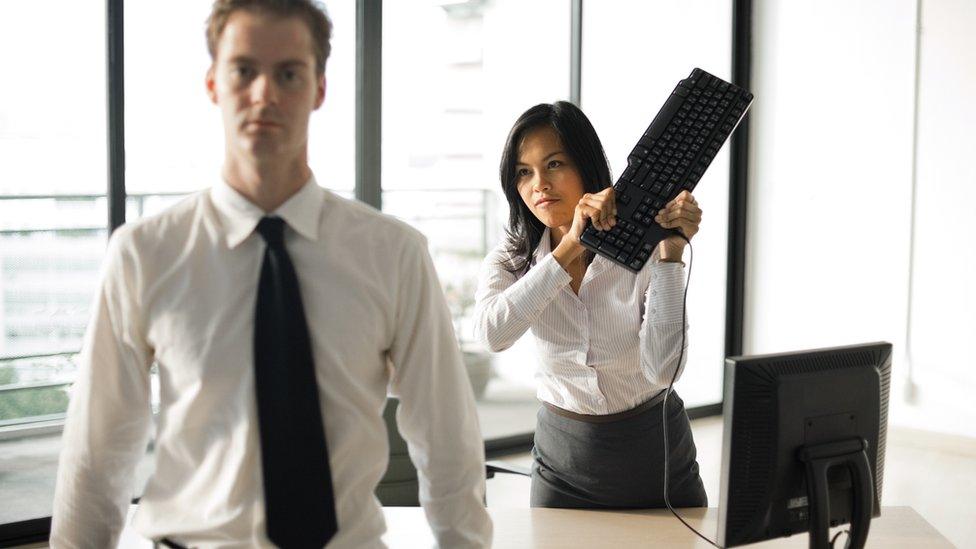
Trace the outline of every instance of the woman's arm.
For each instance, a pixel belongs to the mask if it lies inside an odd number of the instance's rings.
[[[502,246],[489,254],[482,266],[476,298],[476,337],[494,352],[505,350],[513,344],[572,279],[566,269],[585,251],[580,242],[580,235],[590,220],[598,230],[609,230],[616,222],[616,206],[613,188],[609,187],[598,193],[583,195],[575,207],[572,225],[552,252],[541,260],[519,279],[502,267],[503,262],[510,259]]]
[[[483,261],[476,294],[475,323],[476,338],[494,352],[505,350],[527,331],[531,324],[571,280],[571,276],[563,269],[551,254],[547,255],[520,278],[504,269],[502,261],[507,261],[509,255],[501,248],[497,248]]]
[[[684,316],[685,271],[681,259],[686,241],[677,235],[667,238],[660,243],[649,265],[650,279],[645,295],[642,326],[639,333],[641,370],[651,382],[663,388],[679,378],[687,361],[687,320]],[[683,191],[660,211],[655,219],[662,227],[679,229],[689,240],[699,231],[703,211],[691,193]]]
[[[688,323],[682,321],[685,270],[682,263],[658,261],[649,262],[650,280],[644,298],[643,319],[639,334],[640,364],[641,370],[650,382],[662,388],[666,387],[673,381],[679,378],[687,361],[687,352],[688,342],[687,331]]]

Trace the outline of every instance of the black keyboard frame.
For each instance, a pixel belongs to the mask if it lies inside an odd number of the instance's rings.
[[[722,146],[744,117],[753,101],[753,94],[710,74],[696,67],[688,78],[681,80],[628,156],[628,165],[614,186],[617,210],[617,223],[610,231],[599,231],[590,224],[581,235],[581,242],[584,247],[635,273],[640,272],[660,240],[677,233],[675,229],[664,229],[653,220],[657,212],[684,190],[692,191]]]

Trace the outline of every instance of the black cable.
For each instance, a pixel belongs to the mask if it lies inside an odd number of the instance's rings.
[[[843,534],[848,534],[848,538],[845,541],[845,549],[850,547],[850,543],[849,530],[843,530],[835,533],[835,534],[830,541],[830,547],[833,549],[838,538],[840,536]]]
[[[668,479],[669,475],[669,446],[667,430],[668,421],[667,414],[667,402],[672,390],[683,360],[686,338],[687,298],[693,260],[693,248],[689,240],[679,231],[674,231],[674,233],[684,239],[689,249],[689,262],[682,303],[681,342],[677,366],[666,390],[662,406],[662,422],[664,445],[664,499],[667,507],[678,520],[702,539],[713,546],[720,549],[725,549],[706,537],[682,518],[672,506],[669,499]]]

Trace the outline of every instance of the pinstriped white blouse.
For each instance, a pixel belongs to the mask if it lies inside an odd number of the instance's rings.
[[[518,277],[504,269],[503,264],[511,259],[503,243],[496,247],[483,262],[476,297],[476,335],[493,353],[507,349],[529,329],[534,334],[538,352],[538,398],[561,408],[582,414],[607,415],[634,408],[666,388],[677,366],[681,342],[682,295],[684,287],[684,268],[682,264],[657,261],[656,253],[639,274],[632,273],[597,255],[586,271],[577,296],[570,287],[571,277],[551,255],[550,235],[547,228],[533,256],[533,265],[525,275]]]

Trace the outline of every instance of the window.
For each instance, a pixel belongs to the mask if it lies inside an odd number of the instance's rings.
[[[757,154],[753,169],[750,208],[754,213],[749,232],[752,265],[747,293],[745,350],[753,354],[884,340],[899,346],[904,335],[911,197],[912,117],[915,4],[874,3],[873,9],[843,10],[844,18],[819,2],[781,2],[756,37],[755,109],[751,116]],[[861,83],[849,92],[810,88],[809,82],[841,82],[853,79]],[[861,131],[846,131],[830,121],[856,120]],[[868,211],[863,215],[844,216],[844,208],[857,204]],[[823,28],[831,28],[830,40],[821,40]],[[868,91],[879,87],[888,91],[880,94]]]
[[[131,220],[160,211],[190,192],[207,188],[219,177],[224,155],[224,134],[219,108],[212,104],[206,93],[204,79],[211,62],[206,45],[206,20],[210,12],[210,2],[180,2],[163,9],[151,3],[125,4],[125,104],[127,219]],[[351,198],[354,186],[355,0],[333,0],[326,4],[334,25],[331,54],[326,66],[327,87],[325,103],[310,119],[309,162],[320,185]]]
[[[452,313],[478,403],[483,434],[488,439],[531,432],[535,425],[535,354],[530,335],[502,354],[492,355],[472,344],[474,296],[481,261],[503,236],[508,207],[498,181],[498,163],[507,133],[519,114],[534,104],[566,99],[569,93],[570,5],[564,0],[525,2],[510,0],[449,2],[426,0],[384,2],[382,167],[383,209],[422,230],[429,239],[430,249]]]
[[[628,154],[680,79],[687,77],[693,68],[698,67],[727,81],[731,79],[731,3],[727,0],[698,0],[687,2],[648,2],[639,0],[612,2],[587,2],[583,11],[583,37],[581,106],[591,119],[602,140],[615,175],[622,173]],[[727,142],[693,191],[704,212],[700,233],[693,239],[694,257],[688,294],[689,349],[687,366],[675,388],[689,407],[719,403],[722,399],[722,385],[725,350],[725,320],[729,186],[729,146]]]
[[[2,3],[0,11],[0,69],[5,75],[4,100],[0,105],[0,332],[0,475],[0,525],[50,516],[61,429],[49,428],[63,416],[68,401],[66,389],[75,371],[74,356],[80,348],[96,286],[107,233],[106,167],[105,4],[57,0],[43,3]]]
[[[63,416],[106,245],[107,199],[105,2],[86,3],[57,0],[40,5],[11,3],[0,4],[0,48],[7,52],[30,51],[30,56],[3,55],[0,64],[5,74],[28,76],[7,81],[0,113],[0,467],[0,532],[12,523],[50,517]],[[512,122],[530,105],[569,98],[571,2],[567,0],[401,0],[383,2],[382,208],[425,232],[450,307],[475,392],[485,439],[492,440],[533,432],[537,407],[534,345],[528,335],[505,353],[490,355],[472,344],[473,300],[480,261],[503,237],[508,211],[498,180],[499,155]],[[219,173],[224,141],[219,111],[206,97],[203,78],[210,63],[204,33],[210,3],[176,2],[165,8],[136,2],[125,5],[125,128],[127,220],[159,212],[187,194],[210,186]],[[676,82],[695,65],[729,78],[731,4],[726,0],[696,0],[679,4],[622,0],[613,3],[587,2],[584,17],[582,105],[600,133],[615,172],[620,174],[627,152]],[[678,387],[689,406],[720,401],[724,309],[728,153],[723,149],[696,194],[706,208],[706,222],[695,243],[696,257],[689,303],[692,328],[691,366]],[[311,119],[309,161],[320,185],[351,198],[355,182],[356,0],[326,0],[334,25],[325,104]],[[692,26],[701,37],[691,50],[670,47]],[[151,453],[139,468],[136,494],[151,468]],[[649,60],[644,52],[668,52]]]

